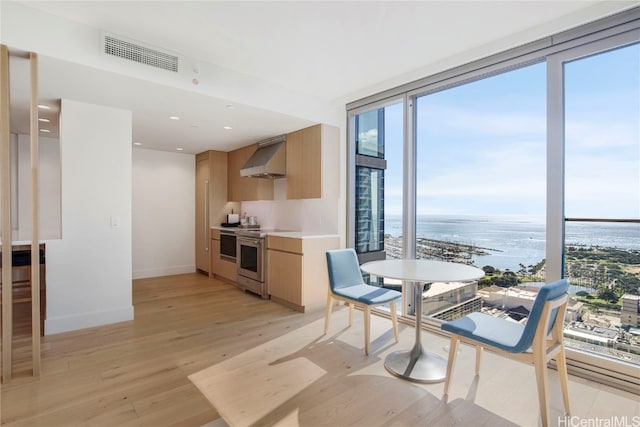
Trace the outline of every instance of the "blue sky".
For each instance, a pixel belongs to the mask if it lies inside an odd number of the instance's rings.
[[[419,98],[417,105],[417,198],[418,214],[483,215],[544,215],[546,187],[546,64],[541,63]],[[569,63],[565,66],[566,158],[566,216],[640,217],[640,45],[631,46]],[[385,109],[385,155],[388,165],[385,175],[385,212],[392,215],[401,214],[402,182],[402,106],[398,104]]]

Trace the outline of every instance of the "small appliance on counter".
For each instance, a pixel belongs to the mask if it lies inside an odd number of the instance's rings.
[[[226,215],[226,222],[222,223],[221,224],[222,227],[238,227],[240,224],[240,218],[239,214],[234,214],[232,209],[231,213]]]
[[[258,221],[256,216],[248,216],[245,212],[243,216],[240,220],[240,228],[254,229],[258,229],[261,227]]]

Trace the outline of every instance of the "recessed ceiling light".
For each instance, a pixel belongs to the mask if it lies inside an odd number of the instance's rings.
[[[180,120],[180,117],[176,116],[169,116],[169,119],[174,120]]]
[[[141,146],[143,144],[139,142],[134,142],[133,145],[137,146]]]
[[[45,118],[38,118],[38,121],[48,123],[50,122],[50,120]]]
[[[180,147],[176,148],[177,151],[183,151],[184,149]]]
[[[52,107],[50,107],[48,106],[43,104],[39,104],[38,107],[38,108],[48,110]]]
[[[224,126],[223,128],[226,130],[231,130],[234,129],[230,126]]]
[[[50,133],[50,130],[46,129],[40,129],[40,132],[46,133]]]

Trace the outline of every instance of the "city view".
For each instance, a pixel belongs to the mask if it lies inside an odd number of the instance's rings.
[[[447,304],[434,304],[426,299],[442,299],[438,293],[431,293],[424,301],[424,314],[449,321],[446,314],[452,312],[461,314],[478,309],[521,322],[525,320],[536,289],[544,280],[545,267],[544,250],[544,223],[515,218],[493,218],[483,217],[445,218],[436,216],[418,218],[418,236],[421,229],[430,229],[429,234],[434,238],[417,238],[417,257],[470,264],[482,268],[487,275],[477,283],[477,292],[467,292],[465,300],[443,298]],[[640,280],[640,226],[636,224],[623,224],[595,225],[575,224],[566,247],[566,276],[572,285],[570,289],[571,299],[566,317],[565,342],[567,346],[612,357],[640,365],[640,331],[623,320],[621,313],[625,301],[629,312],[634,309],[637,323]],[[390,230],[396,234],[385,234],[385,249],[387,258],[400,258],[402,254],[402,236],[396,232],[401,218],[390,218],[385,221],[385,230]],[[598,237],[594,245],[588,237],[595,232]],[[512,230],[510,238],[498,230]],[[590,233],[580,237],[580,230],[586,228]],[[601,241],[610,241],[612,246],[600,246]],[[466,306],[462,309],[451,310],[461,304]],[[444,286],[443,291],[450,294],[450,288]],[[493,239],[487,237],[493,233],[497,236]],[[519,292],[504,292],[516,288]],[[459,224],[458,228],[450,224]]]

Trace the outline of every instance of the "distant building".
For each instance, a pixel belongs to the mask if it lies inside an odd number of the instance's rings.
[[[474,312],[481,310],[482,302],[481,298],[477,294],[477,282],[461,283],[463,282],[440,283],[436,282],[431,284],[428,290],[423,293],[423,313],[442,320],[453,320]]]
[[[584,312],[584,303],[575,300],[570,297],[567,304],[567,308],[565,314],[565,323],[577,321],[582,321]]]
[[[537,295],[539,288],[514,286],[509,288],[504,288],[496,286],[492,286],[478,290],[478,295],[480,295],[485,305],[516,313],[519,312],[523,313],[522,308],[530,311]],[[566,309],[564,322],[567,323],[582,319],[584,308],[583,304],[570,298]]]
[[[565,337],[592,344],[608,347],[615,347],[618,335],[618,331],[614,329],[605,328],[598,326],[585,324],[580,322],[575,322],[564,328],[564,335]]]
[[[537,295],[538,289],[536,288],[522,288],[517,286],[506,288],[491,286],[493,287],[483,289],[479,292],[483,299],[483,301],[486,305],[500,308],[504,310],[522,306],[530,311]]]
[[[629,326],[635,328],[640,327],[640,296],[636,295],[626,294],[622,296],[622,307],[620,315],[621,324],[624,326]]]

